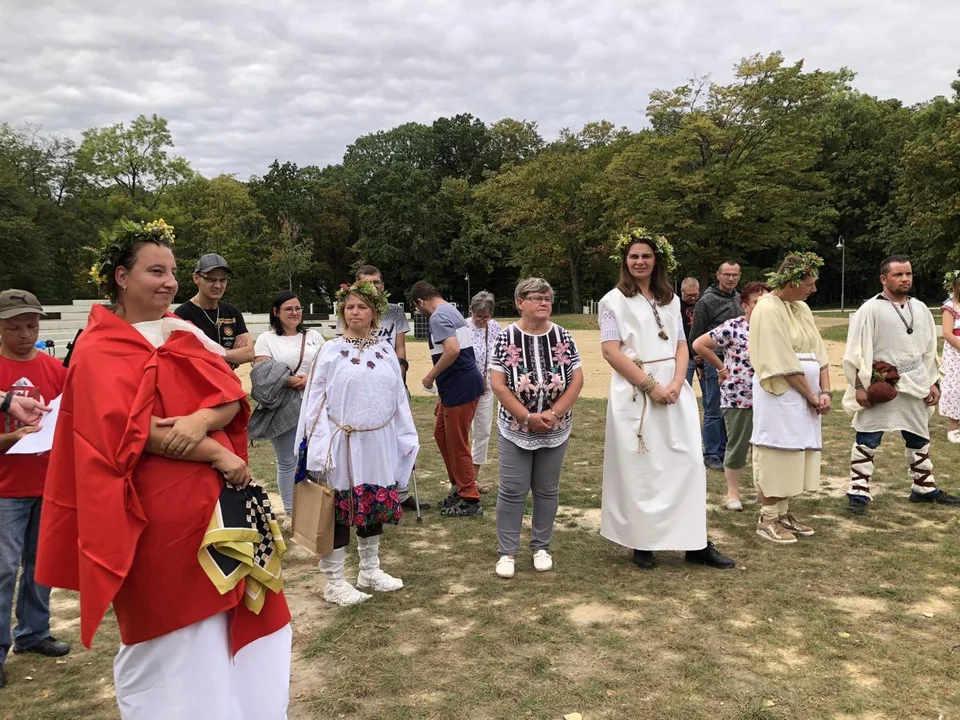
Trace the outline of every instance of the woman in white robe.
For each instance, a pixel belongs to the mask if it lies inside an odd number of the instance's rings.
[[[673,252],[665,238],[636,230],[620,238],[620,283],[599,302],[602,354],[612,369],[607,414],[603,474],[601,535],[633,550],[633,562],[645,570],[655,567],[654,550],[686,550],[686,560],[719,568],[733,567],[735,563],[706,540],[706,473],[703,463],[697,404],[691,387],[684,381],[689,352],[682,327],[679,302],[666,278]]]
[[[306,471],[319,474],[335,491],[334,551],[320,559],[320,570],[328,577],[323,599],[342,606],[353,605],[371,598],[363,589],[385,592],[402,589],[403,581],[380,570],[379,545],[384,524],[399,522],[402,512],[398,491],[405,489],[420,447],[397,357],[390,343],[372,336],[379,315],[378,306],[387,302],[369,282],[359,282],[338,294],[340,317],[346,330],[342,336],[323,345],[310,376],[296,437],[308,436]],[[344,563],[351,527],[356,527],[360,565],[356,588],[344,579]]]

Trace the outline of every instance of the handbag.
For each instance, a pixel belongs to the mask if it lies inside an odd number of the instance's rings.
[[[867,389],[867,395],[870,402],[875,405],[885,403],[894,399],[898,393],[896,387],[900,377],[897,367],[883,361],[875,361],[871,369],[871,383]]]
[[[294,489],[294,508],[292,526],[292,542],[314,554],[327,555],[333,551],[334,537],[334,522],[335,500],[334,490],[326,483],[309,478],[305,481],[296,483]]]

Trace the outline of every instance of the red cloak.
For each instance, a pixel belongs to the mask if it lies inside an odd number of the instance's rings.
[[[114,607],[123,643],[129,645],[152,639],[229,610],[233,651],[286,625],[291,619],[283,594],[270,592],[261,613],[255,614],[243,605],[244,583],[222,596],[201,568],[197,554],[224,482],[221,474],[206,463],[188,462],[146,453],[151,416],[172,417],[239,400],[242,408],[228,427],[210,436],[239,456],[247,460],[247,422],[250,412],[241,383],[222,358],[210,352],[189,332],[176,332],[159,348],[154,348],[135,328],[102,306],[93,306],[87,330],[79,337],[65,384],[44,493],[36,571],[37,580],[45,585],[80,591],[82,644],[89,647],[109,605]]]

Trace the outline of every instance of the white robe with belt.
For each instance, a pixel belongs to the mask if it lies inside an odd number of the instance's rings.
[[[616,371],[612,371],[606,421],[601,518],[601,535],[623,546],[643,550],[698,550],[706,547],[706,473],[703,463],[698,408],[692,388],[684,382],[677,403],[663,406],[647,399]],[[675,296],[669,305],[658,309],[668,340],[658,337],[659,329],[648,301],[642,296],[627,298],[615,288],[600,301],[599,313],[609,312],[615,316],[624,352],[631,358],[645,361],[643,369],[665,387],[674,380],[677,343],[687,341],[680,335],[680,300]],[[647,452],[641,452],[638,434],[643,417],[642,432]]]

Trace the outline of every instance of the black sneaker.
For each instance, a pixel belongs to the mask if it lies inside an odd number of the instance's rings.
[[[440,509],[442,510],[453,506],[460,502],[460,497],[455,487],[450,492],[440,503]]]
[[[440,514],[447,517],[457,517],[482,516],[483,512],[483,506],[480,501],[470,502],[461,499],[454,505],[440,509]]]
[[[847,508],[850,513],[858,515],[865,515],[867,511],[869,500],[861,496],[855,495],[848,495],[848,504]]]
[[[656,568],[656,563],[653,551],[635,549],[633,552],[632,561],[639,568],[646,570],[650,570]]]
[[[13,650],[15,654],[35,653],[50,657],[61,657],[66,655],[70,652],[70,647],[67,643],[56,640],[54,637],[50,636],[35,645],[25,648],[19,647],[15,645]]]
[[[693,551],[686,551],[685,558],[686,562],[700,564],[719,569],[727,569],[735,567],[735,561],[719,552],[715,547],[713,543],[708,541],[707,546],[701,550]]]
[[[909,499],[912,503],[932,503],[950,505],[955,505],[960,504],[960,497],[951,495],[940,488],[928,493],[919,493],[912,489]]]
[[[416,501],[413,496],[408,496],[401,504],[402,507],[415,512],[417,510]],[[432,507],[430,503],[421,501],[419,505],[421,511],[429,510]]]
[[[724,471],[724,465],[722,460],[718,458],[714,457],[706,457],[704,460],[704,464],[707,470],[715,470]]]
[[[6,678],[5,674],[4,665],[0,662],[0,688],[3,688],[6,684]]]

